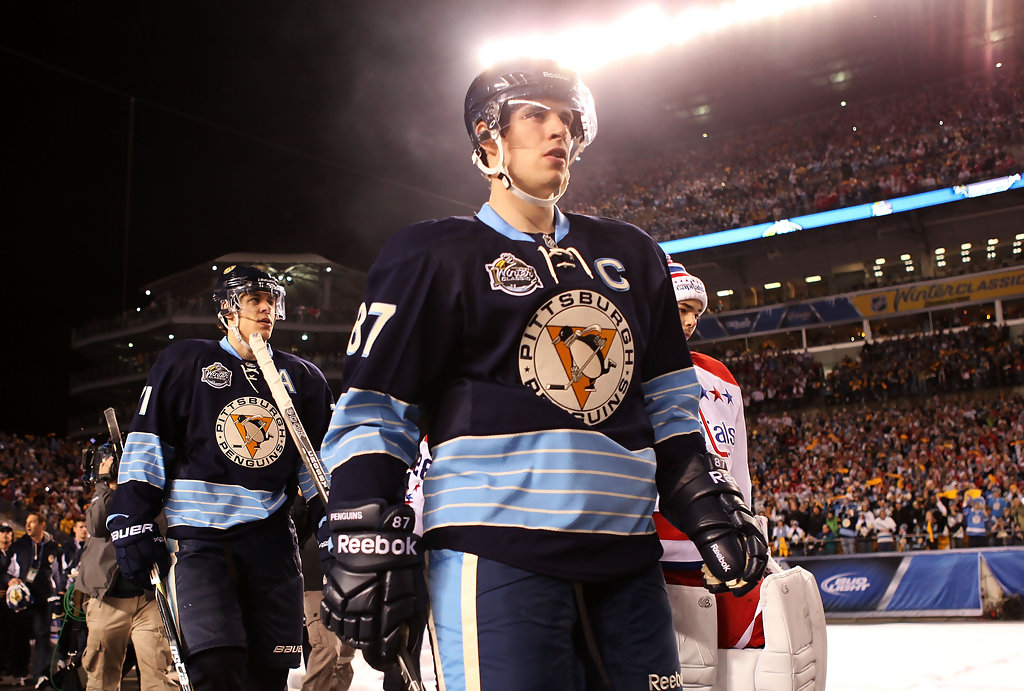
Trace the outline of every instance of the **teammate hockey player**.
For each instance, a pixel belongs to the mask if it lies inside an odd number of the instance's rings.
[[[691,536],[719,579],[741,589],[761,578],[768,548],[736,485],[712,466],[699,430],[696,377],[683,339],[664,255],[650,236],[623,222],[560,212],[556,204],[568,186],[570,165],[594,139],[598,128],[591,93],[575,73],[551,61],[523,59],[487,68],[469,86],[464,114],[475,163],[490,184],[490,199],[475,215],[420,223],[395,233],[368,274],[367,292],[351,334],[341,395],[321,454],[332,476],[328,514],[336,562],[327,568],[323,620],[376,666],[389,665],[420,605],[413,590],[424,547],[412,534],[412,511],[403,503],[404,473],[415,461],[421,433],[428,433],[433,464],[424,480],[424,523],[432,640],[440,688],[495,691],[611,689],[618,691],[678,687],[679,665],[652,514],[659,489],[663,514]]]
[[[295,535],[288,511],[297,483],[314,514],[324,514],[313,484],[247,343],[254,330],[269,340],[277,320],[285,318],[285,291],[276,279],[254,267],[234,266],[223,270],[214,292],[224,339],[176,341],[162,352],[149,375],[130,428],[107,523],[115,545],[117,564],[124,576],[150,590],[149,570],[155,562],[166,575],[170,557],[154,520],[162,508],[167,512],[168,536],[178,541],[173,581],[186,666],[195,689],[285,689],[288,670],[300,662],[303,630],[303,591]],[[322,373],[312,364],[290,353],[272,350],[272,356],[311,440],[321,440],[329,420],[332,395]]]
[[[678,638],[682,680],[686,688],[726,691],[751,691],[755,688],[756,662],[766,642],[759,583],[752,583],[749,589],[728,590],[713,577],[707,577],[702,570],[705,560],[694,543],[659,513],[654,516],[664,551],[662,563],[673,611],[673,620]],[[747,441],[742,394],[738,383],[725,365],[717,359],[690,350],[700,388],[699,411],[701,426],[708,451],[721,460],[721,465],[734,479],[747,505],[751,505],[751,484],[747,455]],[[708,303],[706,288],[701,279],[687,272],[683,265],[670,259],[668,263],[684,335],[689,341]],[[787,575],[795,593],[809,586],[815,590],[804,604],[810,608],[816,597],[821,627],[824,623],[819,597],[812,576],[809,583],[800,573]],[[792,688],[792,677],[777,673],[769,680],[772,686],[761,684],[756,687],[775,691]],[[818,670],[809,665],[811,681],[820,676],[820,689],[824,683],[824,662]],[[731,651],[749,649],[754,654],[738,661]],[[822,659],[824,651],[823,632],[820,640]]]

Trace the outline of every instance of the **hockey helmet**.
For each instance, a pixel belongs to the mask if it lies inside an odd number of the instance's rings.
[[[32,604],[33,600],[30,590],[24,583],[17,583],[19,584],[9,585],[6,594],[6,602],[8,607],[12,610],[16,612],[22,611],[26,609]]]
[[[472,82],[465,97],[464,120],[473,148],[472,161],[486,175],[498,174],[506,186],[528,201],[543,206],[551,206],[564,192],[569,178],[553,199],[542,200],[520,192],[512,183],[504,162],[501,144],[502,133],[508,123],[510,111],[509,106],[520,100],[554,99],[566,102],[574,115],[569,131],[576,149],[569,152],[569,162],[574,161],[595,138],[597,133],[596,111],[592,94],[576,72],[549,59],[519,58],[501,62],[482,71]],[[493,138],[499,145],[499,161],[489,163],[481,143]],[[485,123],[486,130],[478,134],[476,130],[479,122]]]
[[[217,281],[213,294],[213,298],[219,308],[226,301],[228,310],[235,312],[240,309],[240,296],[254,292],[264,292],[269,293],[275,297],[275,315],[277,320],[285,320],[285,288],[274,278],[262,270],[249,266],[233,265],[224,269]]]

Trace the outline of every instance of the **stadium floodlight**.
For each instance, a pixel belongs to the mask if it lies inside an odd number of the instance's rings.
[[[610,63],[688,43],[702,36],[720,32],[833,1],[829,0],[733,0],[713,6],[695,6],[670,14],[657,4],[649,4],[626,13],[604,24],[591,23],[568,27],[556,32],[509,36],[487,42],[478,51],[478,60],[483,68],[502,60],[518,57],[547,57],[580,71],[585,74]]]

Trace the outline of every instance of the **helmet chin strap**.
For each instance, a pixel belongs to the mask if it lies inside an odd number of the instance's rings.
[[[584,147],[580,147],[574,154],[570,151],[566,166],[566,173],[557,192],[548,198],[540,198],[530,194],[514,184],[505,162],[503,142],[500,133],[489,132],[489,137],[496,142],[498,152],[496,165],[488,166],[483,162],[482,147],[478,146],[473,153],[471,159],[475,166],[487,176],[496,175],[506,189],[510,191],[518,198],[532,205],[543,208],[549,208],[555,205],[566,192],[570,178],[569,166],[574,159],[582,153]]]
[[[248,360],[248,355],[255,359],[255,355],[251,348],[242,337],[238,323],[239,320],[237,312],[224,307],[218,313],[218,319],[222,325],[232,333],[248,354],[244,353],[239,353]],[[231,315],[236,315],[235,323],[231,324],[227,321],[227,317]]]

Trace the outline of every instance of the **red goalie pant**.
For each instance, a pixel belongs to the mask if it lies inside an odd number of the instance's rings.
[[[760,594],[760,587],[755,587],[745,595],[737,597],[730,593],[716,594],[718,625],[718,648],[763,648],[765,644],[764,632],[761,614],[758,609]],[[700,570],[664,570],[666,583],[695,587],[704,587]]]

